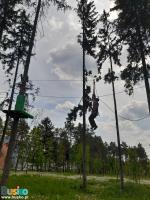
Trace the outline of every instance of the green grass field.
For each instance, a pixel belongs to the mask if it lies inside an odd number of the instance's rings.
[[[93,180],[88,181],[88,186],[86,191],[83,191],[80,187],[81,180],[74,180],[66,178],[58,178],[49,176],[27,175],[19,175],[21,176],[12,175],[9,180],[8,188],[14,188],[18,185],[23,188],[27,188],[29,191],[29,200],[150,200],[150,185],[141,185],[133,183],[125,183],[125,188],[124,192],[121,192],[120,189],[119,184],[116,180],[112,180],[101,182]]]

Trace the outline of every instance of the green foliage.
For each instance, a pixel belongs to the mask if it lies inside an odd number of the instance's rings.
[[[111,10],[116,10],[119,12],[117,20],[116,32],[119,37],[123,39],[125,45],[126,45],[128,53],[127,60],[128,63],[125,69],[122,71],[121,76],[122,80],[125,80],[125,86],[130,96],[133,92],[133,86],[143,79],[147,79],[149,75],[148,76],[149,70],[149,66],[147,62],[146,64],[146,60],[149,55],[150,51],[149,45],[150,39],[150,7],[149,0],[137,0],[139,1],[131,0],[124,1],[120,0],[115,0],[115,7]]]
[[[98,73],[101,73],[101,69],[103,65],[106,61],[111,59],[111,63],[113,61],[115,65],[121,66],[120,58],[122,51],[122,44],[120,38],[115,35],[116,23],[115,21],[112,21],[109,19],[110,15],[111,14],[107,13],[104,9],[103,13],[100,18],[100,24],[101,26],[98,33],[98,37],[97,44],[98,52],[96,56],[97,60],[98,68]],[[104,77],[105,82],[111,83],[111,82],[116,80],[118,78],[115,74],[115,71],[111,71],[110,67],[109,69],[108,67],[108,72]]]
[[[70,173],[76,173],[80,174],[82,167],[82,147],[81,143],[82,139],[82,125],[75,126],[71,124],[66,123],[64,128],[55,128],[53,124],[50,119],[46,117],[42,120],[40,124],[31,130],[29,130],[28,124],[23,120],[20,121],[18,129],[17,152],[18,150],[17,162],[15,168],[16,170],[37,171],[44,171]],[[96,136],[94,132],[88,129],[87,128],[86,135],[86,140],[87,146],[86,150],[87,160],[86,158],[87,172],[89,174],[108,175],[112,175],[119,176],[119,162],[118,149],[116,143],[112,142],[109,144],[103,142],[100,136]],[[133,178],[133,180],[138,181],[143,178],[150,176],[150,163],[144,148],[140,143],[138,146],[130,147],[124,142],[121,144],[123,159],[123,164],[125,176]]]
[[[0,43],[1,52],[0,55],[0,59],[2,63],[3,67],[6,71],[6,74],[10,74],[12,73],[12,69],[17,66],[16,65],[18,60],[18,56],[20,59],[20,63],[24,63],[25,62],[28,49],[29,42],[31,34],[32,28],[30,16],[25,8],[24,2],[20,1],[10,1],[8,5],[7,12],[4,29],[2,37]],[[19,4],[24,4],[22,5]]]
[[[15,168],[19,167],[18,166],[18,161],[22,166],[22,170],[23,168],[23,167],[27,158],[29,146],[29,127],[27,123],[24,119],[21,119],[18,125],[18,134],[16,143],[17,153],[17,160]]]
[[[76,121],[79,114],[80,118],[83,114],[83,104],[82,106],[79,102],[78,106],[76,106],[72,109],[70,111],[68,114],[68,115],[67,119],[66,117],[67,123],[71,123],[72,121]],[[90,97],[91,89],[89,86],[86,86],[85,93],[85,109],[86,113],[89,111],[91,111],[92,105],[92,98]]]
[[[97,40],[96,31],[97,25],[99,20],[98,16],[98,12],[96,11],[96,7],[94,1],[82,0],[80,1],[78,1],[77,9],[77,13],[80,19],[82,26],[82,28],[84,32],[84,43],[83,45],[83,36],[81,33],[78,37],[78,41],[83,48],[84,44],[84,50],[87,52],[86,53],[94,57],[95,55],[95,49]]]
[[[149,165],[147,156],[145,150],[141,144],[139,143],[137,147],[130,147],[126,149],[127,153],[126,155],[125,170],[126,175],[131,177],[135,180],[137,181],[144,177],[145,176],[149,175],[148,174]]]
[[[39,128],[34,128],[31,132],[31,139],[30,150],[31,150],[29,154],[30,156],[29,158],[31,161],[32,164],[34,161],[34,164],[37,170],[39,170],[40,167],[42,167],[44,160],[44,154],[43,150],[42,152],[43,148],[41,141],[41,132]]]

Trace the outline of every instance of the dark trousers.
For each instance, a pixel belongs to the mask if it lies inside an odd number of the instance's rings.
[[[95,124],[95,119],[97,115],[97,113],[93,113],[89,116],[89,120],[91,127],[96,129],[97,127],[96,122]]]

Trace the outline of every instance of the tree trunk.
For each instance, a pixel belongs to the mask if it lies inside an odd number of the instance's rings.
[[[6,157],[3,171],[1,183],[1,186],[5,186],[7,183],[8,179],[11,166],[12,155],[14,150],[16,138],[17,133],[17,129],[19,120],[19,118],[15,118],[14,121],[12,129],[12,133],[11,134],[9,143]]]
[[[27,57],[24,69],[24,72],[22,80],[22,85],[20,90],[20,94],[24,95],[26,90],[26,83],[28,80],[28,74],[30,62],[32,53],[32,48],[33,50],[34,43],[36,32],[38,20],[40,12],[41,6],[41,0],[38,0],[38,3],[35,17],[34,21],[33,30],[30,41],[28,54]]]
[[[44,170],[46,173],[47,169],[47,163],[45,159],[44,166]]]
[[[149,111],[149,115],[150,113],[150,91],[149,80],[147,67],[145,59],[144,51],[143,44],[141,36],[140,30],[138,31],[139,33],[139,38],[140,44],[141,54],[142,62],[144,73],[144,79],[146,91],[148,105]]]
[[[18,153],[17,160],[15,167],[15,172],[17,172],[19,161],[19,155]]]
[[[10,99],[8,110],[9,112],[11,110],[12,106],[12,104],[14,96],[15,89],[16,83],[18,72],[19,65],[20,61],[20,57],[18,53],[17,67],[16,65],[15,75],[12,88]],[[0,153],[2,148],[3,145],[6,133],[9,121],[9,116],[10,115],[6,114],[6,119],[2,135],[0,143]],[[21,41],[20,44],[21,46]]]
[[[115,111],[116,127],[117,134],[118,150],[119,158],[120,174],[120,178],[121,190],[125,189],[124,188],[124,177],[123,172],[122,157],[121,147],[120,140],[120,136],[119,127],[118,118],[117,105],[115,92],[114,77],[112,77],[112,88],[113,92],[114,106]],[[111,71],[111,75],[113,72],[113,67],[111,53],[110,55],[110,59]]]
[[[31,168],[33,172],[34,166],[34,156],[36,155],[33,155],[32,160],[32,164]]]
[[[21,171],[23,171],[24,167],[24,163],[22,161],[21,163]]]
[[[149,111],[149,115],[150,113],[150,92],[149,79],[147,67],[145,56],[144,52],[144,48],[141,32],[139,22],[140,22],[139,15],[137,11],[135,11],[136,13],[136,24],[137,22],[136,27],[136,31],[139,39],[140,45],[141,56],[142,62],[144,73],[144,77],[146,92],[148,105]]]
[[[32,170],[33,172],[34,166],[33,162],[31,168]]]
[[[28,171],[28,162],[27,160],[26,171],[26,175]]]
[[[82,152],[83,150],[82,155],[82,177],[83,181],[82,185],[85,190],[87,185],[86,164],[86,114],[85,99],[85,21],[84,17],[83,18],[83,23],[82,21],[83,28],[82,26],[83,30],[83,47],[82,45],[83,51],[83,126],[82,141]],[[83,16],[84,16],[84,9],[85,9],[83,5]]]

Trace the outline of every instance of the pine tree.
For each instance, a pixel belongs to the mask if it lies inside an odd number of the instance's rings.
[[[15,21],[14,22],[15,18],[15,17],[18,11],[18,9],[16,9],[18,5],[28,5],[30,2],[30,0],[24,0],[26,1],[20,0],[0,0],[0,12],[1,16],[0,21],[0,43],[1,45],[3,35],[6,30],[7,30],[8,26],[12,27],[14,25]]]
[[[148,106],[149,108],[149,113],[150,111],[150,90],[148,78],[149,78],[149,69],[150,69],[149,65],[147,61],[147,57],[149,56],[150,50],[149,46],[150,38],[150,4],[149,0],[130,0],[124,1],[120,0],[116,0],[115,3],[115,7],[111,11],[115,10],[119,11],[117,22],[117,33],[121,39],[122,37],[125,45],[127,45],[128,56],[127,59],[128,64],[127,66],[123,71],[121,77],[125,82],[125,86],[129,92],[129,94],[133,94],[133,86],[139,82],[140,81],[144,79],[147,97]]]
[[[115,24],[109,20],[109,13],[106,13],[106,11],[104,11],[100,19],[101,24],[101,28],[99,29],[98,40],[98,45],[99,51],[97,55],[98,70],[99,74],[101,71],[101,69],[105,61],[108,59],[110,64],[110,68],[108,70],[108,74],[105,75],[105,81],[109,83],[112,83],[112,87],[114,103],[114,107],[116,123],[116,127],[118,146],[119,163],[120,167],[120,178],[121,188],[122,190],[124,186],[123,175],[122,155],[121,150],[120,138],[119,123],[118,119],[117,102],[115,92],[115,83],[114,83],[117,78],[113,69],[113,65],[115,64],[121,66],[120,60],[119,57],[121,54],[122,46],[119,40],[115,35],[114,37],[114,32]]]
[[[30,38],[32,30],[32,26],[29,20],[29,15],[27,15],[24,9],[19,9],[16,14],[15,21],[15,29],[12,30],[12,27],[7,27],[7,31],[3,34],[2,47],[3,51],[1,53],[1,59],[3,67],[4,68],[6,68],[6,72],[7,76],[11,73],[12,73],[13,68],[17,68],[15,70],[14,79],[13,81],[11,93],[8,104],[8,111],[10,111],[12,107],[12,105],[14,98],[14,94],[16,87],[16,82],[18,74],[19,67],[22,63],[24,66],[27,55]],[[2,146],[5,136],[7,130],[7,126],[9,122],[9,117],[7,113],[6,115],[6,119],[0,143],[0,152],[2,147]],[[10,80],[10,84],[11,86],[11,82]]]
[[[84,189],[86,188],[87,184],[87,170],[86,161],[87,157],[86,152],[86,110],[85,101],[86,103],[85,96],[85,69],[86,71],[85,62],[85,47],[87,46],[86,43],[86,32],[85,34],[86,26],[86,16],[85,18],[87,7],[87,1],[85,0],[81,0],[78,4],[78,6],[77,13],[81,20],[82,30],[82,49],[83,53],[82,57],[83,61],[83,125],[82,142],[82,177],[83,183],[82,185]]]
[[[15,13],[13,17],[14,17],[13,22],[14,24],[11,26],[10,27],[11,21],[8,24],[4,33],[3,32],[3,37],[1,43],[1,48],[0,59],[2,63],[3,69],[4,69],[7,76],[8,76],[13,73],[12,72],[12,71],[16,66],[19,58],[19,64],[25,64],[25,62],[27,55],[29,43],[33,26],[32,25],[30,21],[31,19],[30,15],[23,9],[18,9]]]
[[[55,132],[54,130],[54,126],[51,121],[47,116],[46,118],[44,118],[41,122],[38,127],[41,132],[41,140],[43,148],[45,161],[45,169],[47,168],[47,164],[49,163],[51,163],[49,162],[53,160],[52,158],[53,150],[55,148],[54,145],[54,136]],[[49,166],[50,168],[50,165]]]
[[[85,52],[89,55],[93,57],[95,56],[95,50],[97,39],[97,35],[96,33],[98,21],[99,20],[98,16],[98,12],[96,11],[96,7],[94,1],[83,0],[79,1],[78,2],[78,6],[77,13],[80,19],[80,20],[82,24],[84,19],[84,46]],[[78,37],[78,41],[82,47],[83,45],[82,35],[81,33]]]
[[[29,130],[30,128],[26,121],[23,119],[21,120],[20,121],[18,127],[17,139],[15,147],[17,156],[15,167],[15,171],[17,171],[18,165],[20,162],[23,170],[24,168],[27,164],[27,160],[29,148]]]
[[[78,34],[78,41],[81,46],[84,50],[86,54],[91,56],[95,58],[96,54],[97,34],[97,27],[99,20],[98,12],[96,12],[96,7],[94,3],[94,1],[82,0],[80,1],[78,1],[77,9],[77,13],[80,20],[80,22],[82,26],[82,31],[83,29],[83,20],[84,22],[84,37],[82,32],[79,36]],[[67,121],[75,121],[79,112],[79,116],[83,116],[83,104],[82,106],[79,102],[79,105],[74,107],[68,115]],[[85,99],[85,113],[89,110],[90,112],[91,108],[92,100],[90,96],[89,95],[91,92],[91,88],[87,85],[85,85],[85,95],[84,93]],[[88,71],[85,65],[84,76],[86,77],[91,75],[92,71]],[[84,45],[83,43],[83,40],[84,39]],[[85,82],[86,82],[86,78],[85,77]]]
[[[83,188],[86,188],[87,181],[86,178],[86,114],[87,110],[91,108],[91,99],[89,96],[90,91],[90,87],[86,85],[86,76],[92,73],[86,69],[85,56],[86,54],[90,55],[94,57],[97,38],[96,35],[96,28],[98,21],[98,17],[95,6],[94,1],[83,0],[79,0],[77,6],[77,14],[80,20],[81,25],[82,29],[82,33],[78,36],[78,41],[82,48],[83,54],[82,56],[83,62],[83,105],[79,105],[70,111],[72,112],[68,114],[68,118],[67,119],[68,121],[72,120],[76,120],[78,111],[81,117],[82,115],[83,117],[83,127],[82,142],[82,146],[83,150],[82,151],[83,155],[82,158],[83,162],[82,166],[83,186]]]

